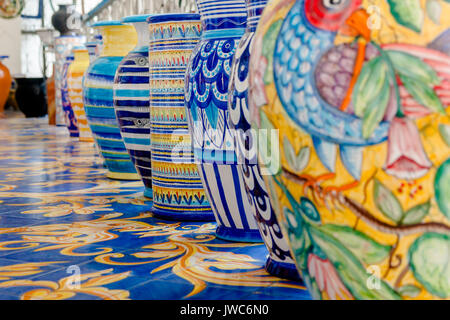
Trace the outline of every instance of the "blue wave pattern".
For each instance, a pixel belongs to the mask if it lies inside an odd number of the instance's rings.
[[[86,73],[84,81],[84,104],[88,122],[105,161],[108,171],[107,175],[112,178],[126,174],[137,175],[135,167],[127,151],[122,138],[116,117],[113,102],[113,87],[116,70],[117,70],[123,57],[98,57],[90,66]],[[134,179],[139,178],[135,176]]]
[[[245,1],[223,0],[210,1],[198,0],[197,5],[202,16],[202,20],[205,30],[202,36],[202,40],[194,51],[186,77],[186,104],[192,136],[194,143],[194,155],[199,164],[199,170],[213,208],[218,226],[216,235],[224,240],[250,242],[261,242],[261,236],[256,222],[253,215],[252,200],[247,196],[242,175],[238,169],[233,137],[229,129],[227,121],[228,115],[228,90],[230,79],[232,61],[241,38],[245,32],[247,15]]]
[[[215,220],[194,160],[186,115],[184,89],[185,85],[184,81],[187,64],[193,49],[199,41],[201,31],[200,16],[195,14],[170,14],[151,17],[149,21],[150,36],[149,51],[151,134],[153,199],[152,213],[159,218],[182,220],[201,220],[208,221]]]
[[[69,95],[68,84],[68,71],[70,66],[74,61],[74,54],[69,54],[66,58],[63,66],[62,73],[61,90],[61,94],[62,106],[64,111],[64,115],[66,120],[67,127],[70,133],[70,137],[74,137],[79,138],[79,131],[77,122],[74,111],[73,111]]]
[[[230,128],[235,130],[234,143],[239,162],[238,171],[242,174],[245,187],[248,196],[252,201],[253,214],[256,220],[264,242],[269,252],[269,257],[266,263],[266,268],[269,273],[276,276],[297,280],[299,276],[293,260],[291,256],[287,242],[281,231],[275,212],[271,205],[269,196],[259,167],[257,163],[255,146],[256,138],[251,130],[250,113],[248,106],[249,72],[250,49],[252,45],[254,34],[267,0],[247,0],[248,22],[246,33],[241,40],[236,52],[232,67],[228,106],[229,110],[228,124]]]
[[[145,187],[144,195],[152,199],[151,160],[150,121],[150,100],[148,50],[148,46],[141,46],[129,53],[122,61],[118,69],[114,87],[114,106],[122,137],[126,147],[137,170],[140,175]]]

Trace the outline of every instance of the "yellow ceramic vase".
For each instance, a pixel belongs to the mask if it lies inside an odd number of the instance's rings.
[[[83,47],[78,47],[73,49],[74,61],[70,66],[68,72],[68,85],[69,97],[79,128],[79,140],[83,142],[93,142],[94,140],[91,131],[88,125],[83,103],[82,88],[82,82],[84,74],[89,66],[90,61],[88,51]]]
[[[448,47],[450,36],[450,3],[442,1],[432,10],[426,10],[426,1],[411,1],[403,7],[403,1],[328,1],[326,6],[315,0],[274,0],[266,7],[254,39],[250,68],[250,108],[253,127],[270,131],[260,132],[259,159],[273,206],[280,220],[298,269],[314,298],[319,299],[450,299],[450,53]]]

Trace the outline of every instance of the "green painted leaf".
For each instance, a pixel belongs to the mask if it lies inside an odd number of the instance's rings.
[[[450,159],[446,160],[439,168],[436,174],[435,179],[434,185],[435,193],[435,197],[440,210],[449,220],[450,218],[450,196],[449,198],[450,192]]]
[[[427,202],[422,204],[420,204],[412,208],[405,213],[403,218],[401,222],[401,224],[406,225],[410,225],[419,223],[428,215],[431,205],[430,201]]]
[[[295,170],[296,166],[296,154],[294,149],[292,145],[287,137],[284,137],[283,139],[283,143],[284,153],[289,166],[293,169]]]
[[[424,20],[424,14],[420,4],[420,0],[387,0],[390,6],[391,13],[399,24],[404,26],[418,33],[421,32]]]
[[[369,103],[380,94],[386,80],[387,74],[387,68],[385,63],[381,57],[377,57],[364,64],[355,86],[352,97],[355,111],[355,113],[358,117],[363,118],[366,110],[369,106]]]
[[[377,180],[375,180],[374,185],[374,201],[377,207],[383,214],[385,216],[394,222],[399,223],[403,217],[403,210],[398,200],[392,192],[388,189],[380,182]]]
[[[438,85],[441,81],[438,76],[435,70],[421,59],[417,57],[407,53],[399,51],[391,50],[386,50],[387,55],[391,61],[395,70],[397,74],[416,80],[427,86],[432,85]]]
[[[386,78],[380,92],[376,98],[369,101],[368,106],[365,110],[363,120],[363,126],[362,130],[363,136],[366,139],[370,138],[375,130],[378,126],[382,120],[386,112],[390,97],[391,92],[389,82]]]
[[[296,167],[297,172],[301,172],[306,168],[308,164],[310,159],[311,151],[309,147],[303,147],[297,156]]]
[[[433,111],[441,114],[445,114],[445,110],[443,105],[435,91],[426,84],[408,77],[400,75],[402,81],[406,90],[412,95],[414,99],[422,105]]]
[[[319,213],[314,203],[305,197],[302,197],[300,200],[299,208],[306,217],[313,222],[317,223],[321,223],[321,218]]]
[[[427,16],[436,24],[440,24],[440,21],[442,9],[441,3],[437,0],[427,0],[426,4],[426,8]]]
[[[274,81],[273,76],[273,58],[275,46],[279,31],[282,25],[283,20],[281,19],[274,22],[269,28],[265,34],[263,40],[262,55],[266,58],[268,62],[264,77],[264,83],[267,85]]]
[[[387,300],[400,299],[400,297],[387,283],[380,279],[379,278],[380,288],[372,289],[367,285],[373,276],[373,275],[366,271],[361,263],[349,249],[334,237],[320,229],[312,226],[309,230],[315,244],[317,244],[327,257],[336,269],[342,281],[346,287],[356,299],[367,300]]]
[[[416,286],[412,285],[406,285],[399,288],[398,291],[402,296],[413,298],[417,297],[420,293],[421,291],[421,289]]]
[[[409,253],[409,258],[412,271],[415,277],[428,291],[434,295],[444,299],[450,297],[450,235],[446,234],[426,233],[415,241],[410,248]]]
[[[439,131],[442,138],[449,147],[450,147],[450,126],[445,125],[441,124],[439,126]]]
[[[387,258],[391,250],[391,246],[380,244],[373,240],[363,233],[347,226],[341,226],[328,224],[321,227],[320,229],[337,239],[339,241],[357,257],[359,258],[368,265],[378,263]]]

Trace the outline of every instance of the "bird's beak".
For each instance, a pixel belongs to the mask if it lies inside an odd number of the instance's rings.
[[[359,10],[354,11],[351,15],[346,21],[342,28],[339,30],[341,34],[353,37],[362,36],[365,40],[369,42],[371,38],[371,31],[368,25],[368,22],[370,17],[366,10],[362,9],[357,9]]]

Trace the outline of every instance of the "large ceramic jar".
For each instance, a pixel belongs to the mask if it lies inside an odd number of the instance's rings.
[[[266,263],[266,270],[273,275],[297,280],[299,277],[286,240],[283,235],[278,220],[269,200],[268,193],[264,184],[260,169],[257,163],[256,154],[255,135],[251,128],[248,104],[248,85],[250,52],[255,32],[261,15],[267,2],[266,0],[246,0],[248,18],[246,31],[240,42],[235,55],[231,71],[228,101],[229,116],[228,125],[234,132],[235,145],[238,162],[238,168],[242,175],[247,193],[253,202],[253,213],[260,230],[261,235],[269,252],[269,256]]]
[[[204,190],[196,165],[193,160],[193,153],[184,104],[185,95],[184,90],[185,85],[184,76],[192,50],[198,42],[201,31],[200,16],[196,14],[163,14],[152,16],[148,19],[150,36],[149,49],[150,95],[151,130],[151,142],[153,201],[152,211],[154,215],[165,219],[184,220],[198,220],[209,221],[214,219],[209,202]]]
[[[69,66],[68,73],[68,93],[71,106],[74,112],[79,132],[79,140],[82,142],[93,142],[93,136],[88,124],[84,108],[82,92],[82,85],[83,77],[90,63],[89,60],[89,55],[87,49],[83,46],[79,46],[74,48],[72,52],[74,57],[73,63]]]
[[[61,92],[63,79],[64,81],[63,75],[65,59],[71,52],[74,46],[82,45],[85,40],[84,36],[62,36],[55,38],[55,67],[54,71],[55,83],[55,96],[56,118],[56,125],[61,126],[66,126],[68,125],[65,120],[64,112],[62,102]]]
[[[120,63],[126,54],[136,46],[137,42],[137,35],[135,30],[132,26],[124,25],[118,21],[105,21],[93,24],[93,27],[99,29],[103,36],[104,42],[103,49],[99,57],[91,64],[86,72],[83,85],[83,97],[85,110],[89,125],[105,162],[107,169],[107,175],[109,178],[122,180],[139,180],[139,176],[131,159],[125,147],[120,131],[114,108],[113,88],[115,75]]]
[[[2,60],[6,59],[9,57],[4,55],[0,57],[0,114],[2,114],[9,95],[10,90],[12,82],[11,74],[10,74],[9,70],[2,62]]]
[[[63,68],[61,88],[61,96],[65,119],[70,136],[70,137],[79,138],[79,132],[77,120],[73,109],[69,95],[69,81],[68,72],[71,65],[74,61],[74,56],[71,52],[66,58]]]
[[[198,0],[197,4],[204,30],[200,42],[195,49],[186,76],[186,106],[188,113],[189,123],[194,145],[194,153],[196,162],[213,209],[218,226],[216,234],[219,238],[232,241],[255,242],[261,242],[261,237],[257,224],[253,215],[252,200],[247,196],[242,175],[238,169],[234,146],[233,136],[227,124],[228,110],[227,111],[228,90],[232,61],[240,40],[245,32],[247,14],[244,0],[239,1],[229,0]]]
[[[141,15],[139,16],[131,16],[123,19],[122,22],[133,24],[136,29],[138,36],[138,44],[122,61],[117,71],[114,87],[114,106],[119,125],[124,143],[137,170],[140,175],[145,187],[144,194],[147,198],[152,198],[150,134],[150,103],[149,98],[150,94],[149,81],[148,49],[149,33],[147,21],[148,15]]]
[[[255,35],[250,66],[250,111],[253,126],[279,133],[272,139],[261,139],[258,157],[261,168],[271,173],[264,176],[265,185],[282,229],[288,237],[290,249],[297,266],[313,297],[320,299],[450,299],[450,128],[450,60],[448,50],[450,20],[444,18],[450,14],[450,5],[445,4],[431,12],[433,19],[421,19],[427,14],[421,6],[408,6],[408,10],[393,2],[383,2],[375,8],[365,1],[274,0],[266,7]],[[273,151],[269,158],[263,150],[269,147]]]

